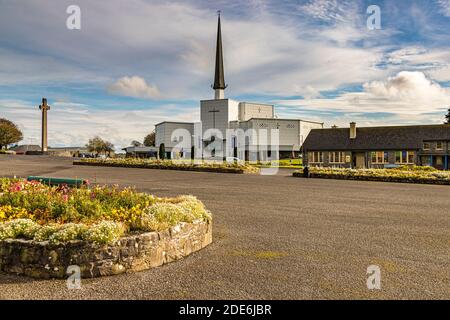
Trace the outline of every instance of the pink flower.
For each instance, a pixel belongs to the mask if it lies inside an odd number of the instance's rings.
[[[22,191],[23,187],[21,183],[19,182],[16,183],[10,186],[10,192],[18,192]]]

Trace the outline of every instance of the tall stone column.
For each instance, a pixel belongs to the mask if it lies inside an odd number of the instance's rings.
[[[39,108],[42,112],[42,134],[41,149],[43,154],[47,153],[48,149],[47,130],[47,111],[50,110],[50,106],[47,103],[47,99],[43,97],[42,102],[42,103],[39,107]]]

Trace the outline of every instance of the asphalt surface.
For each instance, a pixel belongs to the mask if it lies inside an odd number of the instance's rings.
[[[294,178],[285,170],[274,176],[243,175],[138,169],[71,166],[71,160],[33,156],[0,156],[0,176],[45,175],[55,177],[73,177],[89,179],[94,182],[136,186],[140,190],[162,196],[193,194],[203,201],[213,213],[213,244],[182,260],[147,271],[110,277],[82,280],[82,290],[68,290],[64,280],[36,280],[24,277],[0,274],[0,299],[357,299],[450,299],[450,186],[440,186]],[[366,285],[368,265],[378,265],[381,270],[381,290],[368,290]]]

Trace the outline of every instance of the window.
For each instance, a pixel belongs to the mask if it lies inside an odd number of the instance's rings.
[[[407,156],[408,162],[409,164],[413,164],[414,162],[414,152],[407,152]]]
[[[323,163],[323,152],[310,152],[309,155],[309,159],[311,163]]]
[[[436,150],[443,150],[444,148],[443,142],[441,141],[439,142],[437,142],[436,145]]]
[[[414,164],[414,159],[415,153],[411,151],[398,151],[394,154],[396,154],[396,163],[399,164]]]
[[[329,162],[332,163],[344,163],[345,161],[345,153],[343,152],[330,152],[329,155],[330,157]]]
[[[381,151],[377,151],[375,152],[371,152],[371,160],[372,164],[382,164],[389,163],[388,156],[388,152]]]
[[[431,146],[431,143],[429,142],[424,142],[423,145],[423,149],[426,150],[430,150]]]

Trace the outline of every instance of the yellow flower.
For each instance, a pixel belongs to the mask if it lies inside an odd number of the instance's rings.
[[[34,218],[33,214],[28,213],[26,209],[13,207],[9,205],[4,205],[6,206],[0,206],[0,222],[3,222],[15,219],[32,219]]]

